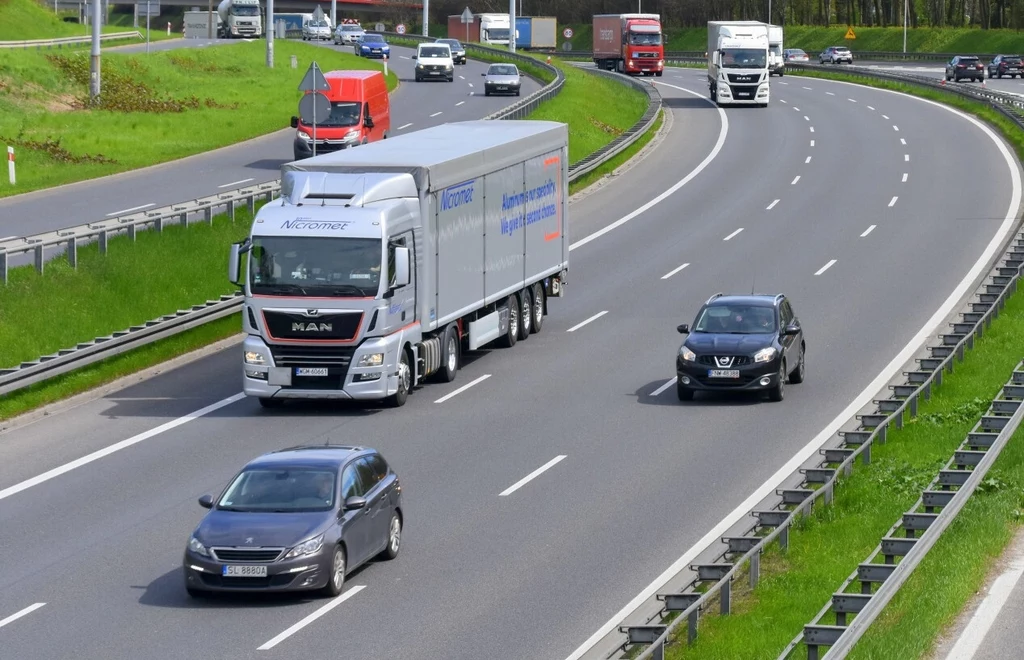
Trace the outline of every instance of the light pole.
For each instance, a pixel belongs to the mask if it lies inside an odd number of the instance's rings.
[[[908,16],[908,12],[909,0],[904,0],[904,20],[903,43],[903,53],[906,54],[907,50],[907,38]]]

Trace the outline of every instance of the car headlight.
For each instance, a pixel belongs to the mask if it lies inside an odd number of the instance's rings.
[[[298,544],[285,555],[284,559],[288,559],[298,557],[304,555],[314,554],[320,550],[323,544],[324,534],[305,541]]]
[[[775,358],[777,354],[777,350],[773,347],[768,347],[758,351],[754,356],[754,362],[756,363],[767,362]]]
[[[262,365],[266,364],[265,358],[261,353],[253,351],[246,351],[244,354],[244,360],[246,364],[257,365]]]
[[[358,367],[374,367],[383,365],[384,353],[376,353],[374,354],[363,355],[358,362]]]
[[[415,68],[418,69],[423,69],[425,65],[418,63]]]
[[[685,346],[680,348],[679,355],[684,361],[694,362],[696,360],[696,356],[694,352]]]
[[[193,552],[200,555],[208,557],[210,556],[209,552],[201,542],[193,535],[190,539],[188,547]]]

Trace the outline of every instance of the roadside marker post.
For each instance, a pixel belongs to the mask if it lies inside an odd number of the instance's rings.
[[[16,185],[15,158],[14,148],[11,145],[7,147],[8,161],[9,181],[11,185]]]

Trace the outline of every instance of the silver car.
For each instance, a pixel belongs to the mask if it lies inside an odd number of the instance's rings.
[[[481,74],[485,79],[484,86],[485,96],[489,96],[493,93],[520,95],[521,81],[520,73],[515,64],[507,63],[496,63],[490,65],[486,73]]]
[[[327,40],[331,38],[330,26],[326,20],[322,19],[318,21],[314,20],[309,20],[303,24],[302,35],[303,40]]]
[[[333,36],[334,45],[353,45],[359,42],[365,33],[364,29],[359,25],[342,23],[338,25]]]

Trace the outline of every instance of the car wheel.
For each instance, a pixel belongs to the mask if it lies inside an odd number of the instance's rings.
[[[395,394],[387,398],[388,402],[391,407],[400,407],[405,405],[410,391],[412,387],[412,373],[407,350],[401,350],[398,372],[398,388]]]
[[[805,372],[805,346],[801,344],[797,368],[789,375],[789,382],[792,384],[798,384],[804,382]]]
[[[544,317],[544,293],[543,286],[539,283],[534,285],[532,293],[533,308],[531,332],[535,334],[540,332],[542,328]]]
[[[532,297],[531,293],[528,289],[524,289],[520,294],[520,316],[519,333],[518,340],[525,341],[531,333],[533,313],[532,310]]]
[[[260,405],[265,408],[280,408],[283,404],[283,400],[273,398],[269,397],[260,397],[259,400]]]
[[[517,295],[513,294],[507,299],[507,305],[509,312],[508,328],[505,336],[501,337],[499,342],[502,347],[511,348],[516,344],[518,338],[519,326],[519,303]]]
[[[400,550],[402,526],[401,519],[397,512],[393,512],[389,523],[388,542],[387,546],[381,556],[383,559],[392,560],[398,556]]]
[[[785,388],[785,383],[787,372],[785,361],[783,360],[782,365],[777,376],[777,384],[769,390],[769,398],[771,401],[778,402],[784,400]]]
[[[344,548],[340,545],[335,547],[334,551],[327,583],[323,590],[325,595],[332,597],[336,597],[341,593],[344,586],[345,577],[347,570],[347,566]]]
[[[441,367],[437,373],[438,378],[440,382],[451,382],[455,379],[459,365],[458,338],[457,330],[455,324],[450,324],[446,329],[442,340],[441,355]]]
[[[684,386],[677,380],[677,396],[680,401],[692,401],[694,397],[695,392],[691,389]]]

